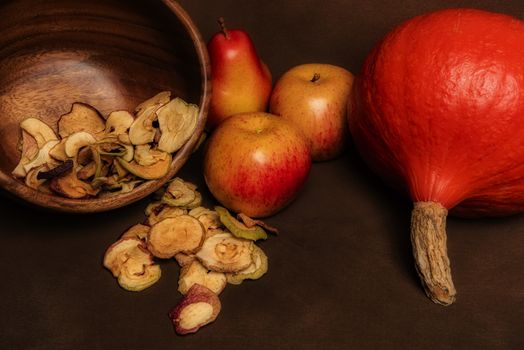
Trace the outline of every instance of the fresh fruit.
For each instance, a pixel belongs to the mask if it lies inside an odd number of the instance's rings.
[[[354,78],[352,73],[343,68],[328,64],[304,64],[292,68],[283,74],[276,84],[271,95],[270,104],[270,112],[289,120],[298,125],[310,142],[313,161],[322,161],[335,158],[343,151],[348,139],[347,114],[347,105]]]
[[[394,186],[406,190],[415,204],[412,214],[411,236],[417,269],[429,297],[438,304],[450,305],[455,299],[455,288],[452,281],[446,245],[446,217],[449,210],[468,215],[505,215],[524,211],[524,144],[522,140],[524,133],[524,22],[509,16],[470,9],[448,9],[417,17],[407,21],[389,33],[371,53],[366,60],[356,87],[349,124],[355,143],[370,166]]]
[[[204,159],[204,177],[210,191],[221,204],[235,212],[240,212],[252,217],[265,217],[275,214],[294,199],[304,184],[311,166],[311,157],[308,143],[301,131],[290,122],[277,116],[266,113],[247,113],[233,116],[225,120],[214,132],[209,139]]]
[[[254,45],[250,37],[245,31],[238,29],[226,29],[223,19],[220,19],[221,31],[214,35],[208,43],[212,75],[212,83],[213,93],[207,120],[207,129],[212,129],[226,118],[234,114],[266,110],[272,86],[272,79],[268,68],[262,62],[258,56]]]

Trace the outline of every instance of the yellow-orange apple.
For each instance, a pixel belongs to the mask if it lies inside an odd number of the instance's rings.
[[[290,203],[295,197],[305,182],[311,166],[311,157],[309,145],[303,133],[292,123],[277,116],[261,112],[234,115],[223,121],[213,132],[207,143],[203,163],[205,181],[210,191],[217,200],[232,211],[254,217],[266,217],[274,214]]]
[[[275,85],[270,100],[270,112],[291,121],[299,126],[310,142],[313,161],[328,160],[337,157],[343,150],[348,138],[347,115],[347,105],[354,78],[352,73],[343,68],[328,64],[317,64],[313,63],[296,66],[285,72]]]
[[[272,87],[272,76],[267,66],[261,60],[257,54],[253,41],[245,31],[238,29],[227,29],[222,19],[220,19],[221,31],[215,34],[210,40],[208,44],[212,76],[212,87],[213,91],[207,121],[207,128],[211,130],[228,117],[234,114],[259,111],[266,111]]]

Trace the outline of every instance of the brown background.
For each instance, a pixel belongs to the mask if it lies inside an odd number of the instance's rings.
[[[457,303],[447,308],[435,305],[425,297],[413,268],[408,232],[411,204],[403,197],[385,188],[364,166],[352,148],[345,155],[337,160],[314,165],[305,187],[296,202],[268,221],[280,228],[282,234],[263,243],[270,260],[270,272],[259,281],[228,287],[221,295],[223,308],[218,320],[195,335],[183,337],[175,336],[166,314],[180,297],[176,290],[178,267],[174,262],[163,264],[163,278],[156,285],[141,293],[124,292],[100,263],[104,250],[124,229],[142,219],[147,200],[113,212],[83,216],[58,215],[28,208],[5,198],[0,198],[0,302],[2,313],[0,320],[0,348],[7,349],[417,349],[524,349],[524,216],[503,219],[467,220],[452,218],[448,221],[449,251],[456,285],[459,293]],[[334,63],[357,73],[366,54],[377,40],[400,21],[429,10],[446,7],[467,6],[490,9],[524,18],[524,3],[520,1],[337,1],[333,0],[259,1],[210,1],[184,0],[180,2],[192,16],[207,41],[216,30],[216,17],[223,14],[231,27],[242,27],[250,33],[261,55],[277,78],[287,69],[297,64],[311,62]],[[212,197],[206,192],[200,169],[201,154],[196,154],[180,175],[200,185],[207,203],[212,204]]]

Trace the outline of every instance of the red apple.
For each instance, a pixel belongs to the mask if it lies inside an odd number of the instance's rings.
[[[252,217],[266,217],[274,214],[290,203],[295,197],[304,184],[311,167],[311,156],[308,143],[301,131],[289,121],[267,113],[258,112],[234,115],[228,118],[215,129],[207,144],[204,159],[204,177],[210,191],[221,204],[235,212],[242,213]]]
[[[274,87],[270,101],[270,112],[289,120],[298,125],[310,142],[313,161],[322,161],[334,158],[342,152],[348,139],[347,112],[347,104],[354,78],[353,74],[343,68],[327,64],[303,64],[295,67],[285,72]]]

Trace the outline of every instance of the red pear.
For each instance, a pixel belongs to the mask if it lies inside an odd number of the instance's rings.
[[[208,50],[210,57],[213,92],[207,122],[208,129],[212,129],[229,116],[240,113],[265,111],[267,106],[272,87],[272,81],[271,74],[268,68],[261,60],[257,54],[253,41],[245,31],[238,29],[227,29],[222,18],[218,20],[222,29],[212,37],[208,44]]]

